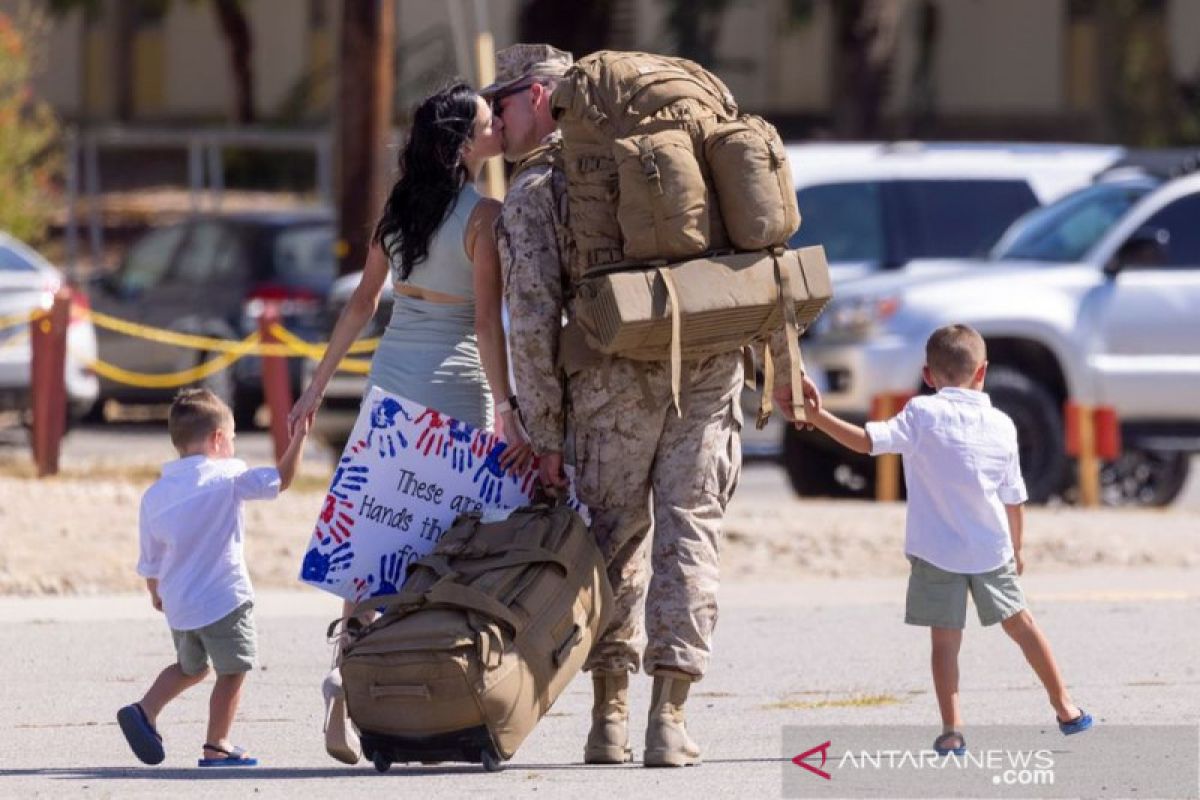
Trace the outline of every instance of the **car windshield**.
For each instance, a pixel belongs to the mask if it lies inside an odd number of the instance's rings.
[[[276,237],[273,244],[274,263],[280,276],[300,283],[311,284],[328,284],[337,274],[333,227],[321,224],[290,227],[281,231]]]
[[[1029,260],[1062,263],[1079,261],[1131,207],[1155,187],[1152,181],[1096,184],[1078,191],[1048,206],[1031,212],[1015,223],[992,250],[991,257],[996,260]]]

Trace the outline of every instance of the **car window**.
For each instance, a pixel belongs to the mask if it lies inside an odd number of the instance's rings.
[[[984,255],[1014,220],[1040,203],[1025,180],[899,180],[888,183],[889,199],[888,206],[900,244],[898,254],[900,262],[921,258],[958,258]]]
[[[38,271],[38,267],[32,261],[19,251],[4,244],[0,244],[0,271],[15,272],[34,272]]]
[[[1067,263],[1081,260],[1090,250],[1129,209],[1153,188],[1152,184],[1099,184],[1075,192],[1044,208],[1030,213],[1011,228],[993,250],[993,259],[1026,260]]]
[[[185,230],[183,226],[173,226],[152,231],[147,234],[132,246],[121,269],[120,284],[125,291],[140,292],[156,286],[166,274]]]
[[[332,227],[324,225],[309,225],[284,229],[275,237],[272,256],[278,275],[302,283],[327,283],[336,276],[337,266],[334,251],[334,232]]]
[[[1200,195],[1194,195],[1176,200],[1154,214],[1142,227],[1166,232],[1165,259],[1159,266],[1200,268]]]
[[[883,261],[886,252],[879,184],[875,182],[850,182],[808,186],[796,192],[801,218],[800,228],[788,243],[793,248],[819,244],[824,246],[827,259],[834,262],[857,261]]]
[[[228,281],[238,277],[241,265],[240,251],[237,240],[229,228],[218,222],[205,221],[196,223],[192,228],[178,259],[174,275],[180,282],[199,285],[207,284],[213,281]]]

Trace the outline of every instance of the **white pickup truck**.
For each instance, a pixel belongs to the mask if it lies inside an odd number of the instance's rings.
[[[1119,417],[1125,454],[1102,470],[1106,502],[1162,505],[1172,501],[1185,483],[1190,453],[1200,451],[1200,173],[1167,181],[1142,175],[1113,176],[1026,215],[1008,230],[986,259],[913,262],[903,271],[864,278],[836,288],[835,298],[805,339],[806,368],[822,388],[828,408],[851,419],[865,420],[875,395],[920,392],[925,339],[936,327],[954,322],[972,324],[987,340],[990,364],[987,391],[1018,427],[1023,470],[1032,501],[1044,501],[1063,494],[1072,483],[1074,463],[1064,454],[1064,401],[1114,407]],[[872,461],[842,452],[819,434],[787,431],[783,454],[793,486],[800,494],[852,495],[872,491],[874,475]]]

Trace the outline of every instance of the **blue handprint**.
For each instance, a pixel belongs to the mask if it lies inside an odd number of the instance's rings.
[[[407,543],[397,551],[380,557],[380,579],[378,587],[371,593],[371,597],[396,594],[407,576],[407,568],[416,556],[416,552]]]
[[[448,435],[452,446],[450,452],[452,468],[461,474],[474,466],[474,457],[472,451],[472,441],[476,433],[474,426],[464,422],[453,420],[449,423]]]
[[[408,420],[413,420],[399,402],[393,398],[385,397],[373,406],[370,417],[371,431],[367,434],[366,445],[371,445],[378,432],[378,452],[380,456],[389,457],[394,457],[397,451],[396,443],[397,439],[401,448],[408,448],[408,441],[399,430],[392,430],[396,425],[396,418],[397,412]]]
[[[302,565],[301,579],[310,582],[321,582],[331,585],[336,584],[336,580],[329,579],[329,574],[349,569],[354,557],[350,542],[346,541],[327,553],[323,553],[315,546],[306,553]]]
[[[330,489],[330,494],[343,500],[349,499],[347,493],[361,491],[368,480],[369,467],[361,465],[352,465],[350,456],[343,456],[340,460],[334,474]]]
[[[503,485],[502,479],[505,474],[505,470],[500,463],[500,457],[508,446],[505,442],[499,442],[487,455],[484,461],[474,475],[473,480],[480,488],[480,497],[483,502],[499,504],[501,500]]]

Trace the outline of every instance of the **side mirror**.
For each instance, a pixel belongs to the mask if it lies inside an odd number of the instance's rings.
[[[1105,273],[1110,276],[1114,276],[1128,267],[1150,267],[1161,266],[1167,262],[1170,234],[1166,229],[1144,227],[1135,231],[1118,250],[1114,257],[1105,267]]]

